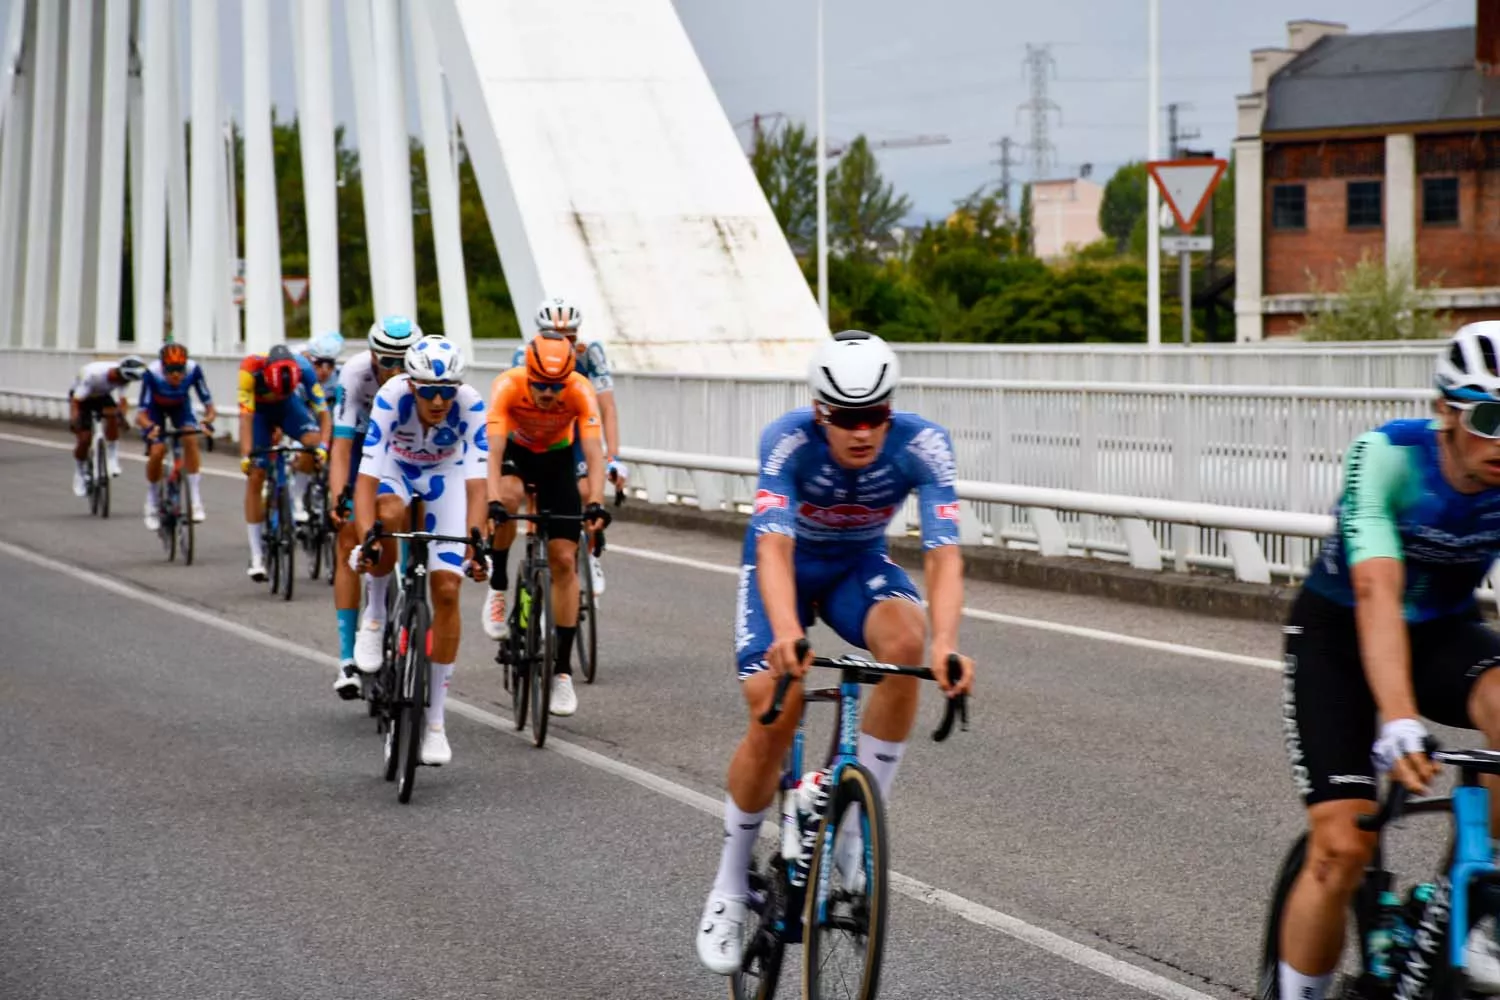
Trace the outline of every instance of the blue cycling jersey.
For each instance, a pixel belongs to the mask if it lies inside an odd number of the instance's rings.
[[[150,407],[175,408],[187,402],[190,391],[195,391],[203,404],[208,406],[212,401],[202,367],[195,361],[187,360],[184,376],[180,383],[174,386],[167,381],[162,362],[157,360],[150,363],[143,375],[138,405],[144,410]]]
[[[1369,558],[1394,558],[1405,564],[1404,618],[1416,623],[1472,609],[1475,592],[1500,552],[1500,488],[1461,494],[1442,475],[1436,426],[1424,418],[1391,421],[1357,438],[1346,453],[1344,485],[1336,510],[1337,528],[1325,541],[1305,585],[1310,590],[1349,608],[1356,604],[1349,569]]]
[[[747,558],[753,556],[754,538],[771,531],[796,539],[798,554],[833,555],[885,549],[885,530],[914,489],[918,494],[923,549],[958,544],[958,500],[955,489],[957,464],[947,430],[911,412],[894,413],[882,450],[872,465],[857,470],[845,469],[834,462],[824,430],[816,422],[811,407],[791,411],[767,426],[761,437],[759,482],[746,541]]]

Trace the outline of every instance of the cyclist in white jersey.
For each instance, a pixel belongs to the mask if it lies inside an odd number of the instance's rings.
[[[360,541],[351,515],[352,493],[361,458],[361,447],[375,395],[384,384],[403,371],[405,352],[423,336],[419,327],[406,317],[393,315],[378,319],[371,327],[367,339],[369,350],[353,358],[341,367],[333,394],[333,435],[329,473],[329,490],[335,522],[339,529],[337,543],[339,557],[335,564],[334,596],[340,649],[334,689],[341,698],[351,700],[359,697],[360,689],[354,658],[354,650],[362,592],[359,575],[348,565],[350,556]]]
[[[86,495],[87,460],[92,440],[92,417],[96,412],[103,417],[107,442],[107,463],[110,476],[119,476],[121,472],[118,456],[118,438],[128,404],[123,395],[117,400],[114,394],[116,389],[143,377],[147,366],[140,357],[129,355],[117,361],[92,362],[82,367],[69,390],[70,424],[76,438],[74,453],[75,469],[72,492],[79,497]]]
[[[484,402],[478,391],[461,383],[465,360],[455,344],[439,336],[424,338],[407,351],[405,361],[406,374],[389,380],[376,395],[364,443],[355,496],[355,520],[360,538],[367,536],[377,518],[397,531],[407,523],[409,505],[416,499],[424,503],[423,531],[462,537],[486,526],[488,445]],[[453,757],[444,729],[444,703],[461,636],[458,594],[462,573],[476,580],[487,579],[486,561],[475,557],[463,543],[437,542],[431,545],[428,568],[433,611],[431,645],[431,691],[420,753],[423,764],[442,765]],[[400,547],[386,541],[373,561],[360,564],[369,577],[367,606],[355,646],[355,665],[365,673],[381,667],[386,588]]]

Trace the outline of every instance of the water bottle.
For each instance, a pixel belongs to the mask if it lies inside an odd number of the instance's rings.
[[[1387,890],[1380,893],[1375,923],[1367,935],[1366,949],[1369,974],[1377,980],[1386,981],[1393,977],[1395,969],[1393,961],[1398,927],[1402,923],[1401,914],[1402,901],[1398,895]]]
[[[801,842],[799,816],[799,798],[797,786],[793,786],[784,790],[782,797],[782,807],[781,830],[782,839],[781,848],[782,856],[786,861],[794,863],[801,860]]]

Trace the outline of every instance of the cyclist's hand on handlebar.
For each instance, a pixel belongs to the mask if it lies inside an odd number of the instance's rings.
[[[315,457],[318,463],[322,464],[326,464],[329,452],[327,446],[320,444],[315,447]]]
[[[596,502],[588,504],[583,513],[586,523],[591,530],[599,530],[608,527],[612,521],[612,514],[601,504]]]
[[[810,647],[804,657],[799,658],[797,654],[797,645],[804,637],[801,633],[774,638],[766,654],[769,671],[773,676],[788,674],[799,679],[805,676],[811,665],[812,653]]]
[[[1427,747],[1430,736],[1424,725],[1417,719],[1408,717],[1389,720],[1383,724],[1380,735],[1372,749],[1372,760],[1379,773],[1389,772],[1394,780],[1398,781],[1414,794],[1425,794],[1439,770],[1438,765],[1429,758]]]
[[[959,654],[960,672],[956,677],[949,676],[948,657],[958,651],[935,644],[931,650],[931,659],[930,668],[939,687],[947,697],[972,693],[974,670],[973,660]]]
[[[247,455],[242,455],[240,459],[240,466],[243,474],[248,476],[253,466],[253,459]]]
[[[497,526],[505,524],[510,519],[510,513],[500,501],[492,500],[488,502],[487,515],[490,522]]]

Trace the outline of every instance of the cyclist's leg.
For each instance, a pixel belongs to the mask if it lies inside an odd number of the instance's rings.
[[[89,449],[92,443],[92,426],[93,400],[87,397],[76,398],[77,414],[71,428],[75,436],[74,457],[82,470],[89,457]]]
[[[262,495],[266,479],[266,469],[262,459],[257,459],[252,462],[246,477],[244,510],[252,568],[261,567],[260,575],[264,576],[264,540],[262,536],[262,525],[265,519],[265,503]],[[272,430],[279,415],[274,410],[258,407],[253,415],[251,452],[269,448],[272,438]]]
[[[183,470],[187,488],[187,498],[191,504],[191,516],[196,520],[203,520],[204,508],[201,493],[201,449],[199,435],[189,434],[181,439]],[[190,403],[185,401],[167,414],[174,428],[182,430],[198,430],[200,425]]]
[[[309,448],[318,446],[321,439],[318,423],[299,395],[295,393],[283,403],[282,430],[288,440],[294,440]],[[305,452],[297,455],[291,465],[290,486],[295,517],[299,520],[305,520],[304,500],[311,476],[316,468],[316,455]]]
[[[1297,598],[1286,629],[1283,696],[1283,733],[1295,783],[1307,809],[1309,831],[1306,861],[1289,893],[1282,914],[1279,975],[1282,995],[1321,1000],[1334,974],[1343,948],[1347,910],[1374,850],[1376,837],[1357,828],[1358,816],[1374,811],[1377,784],[1369,753],[1376,734],[1376,707],[1362,671],[1353,611],[1305,591]]]
[[[167,443],[160,439],[153,441],[148,437],[149,429],[142,429],[142,436],[147,445],[146,483],[147,489],[144,507],[144,519],[148,529],[155,530],[159,525],[158,511],[160,503],[161,482],[164,475],[164,465],[167,452]],[[160,411],[153,408],[148,411],[148,417],[158,431],[166,430],[164,419]]]
[[[507,522],[497,527],[490,541],[492,552],[489,580],[490,592],[486,600],[486,621],[498,614],[503,624],[505,596],[509,588],[508,565],[509,552],[517,533],[517,525],[513,522]],[[531,473],[532,453],[513,442],[507,442],[501,456],[502,472],[499,486],[500,494],[497,498],[508,512],[513,514],[518,512],[525,497],[525,478]],[[494,638],[503,625],[486,625],[486,632]]]
[[[588,500],[587,464],[575,422],[574,441],[572,448],[572,459],[577,490],[582,504]],[[585,527],[582,533],[587,542],[586,561],[589,571],[593,577],[593,587],[596,599],[605,591],[605,579],[600,561],[601,557],[593,554],[595,532]]]
[[[395,568],[400,546],[396,540],[386,539],[380,543],[380,555],[375,565],[366,574],[366,601],[362,622],[356,636],[353,653],[356,666],[361,672],[372,673],[380,669],[383,656],[383,640],[387,614],[386,599],[392,572]],[[404,528],[412,493],[411,486],[403,479],[383,477],[377,489],[376,517],[393,531]]]
[[[114,396],[109,396],[100,409],[104,419],[105,437],[107,443],[107,462],[111,476],[120,476],[118,449],[122,422],[120,410]]]
[[[574,520],[553,520],[549,526],[548,558],[552,577],[552,600],[554,623],[558,637],[555,674],[571,675],[571,654],[576,635],[579,599],[579,583],[577,575],[577,554],[578,522]],[[542,454],[536,485],[537,508],[562,517],[576,517],[582,513],[582,504],[574,477],[575,463],[570,452],[559,450]]]
[[[1483,731],[1490,748],[1500,749],[1500,673],[1493,669],[1500,665],[1500,635],[1475,618],[1466,616],[1460,619],[1444,618],[1415,625],[1410,629],[1413,652],[1413,682],[1419,711],[1425,717],[1444,725]],[[1500,779],[1482,775],[1482,781],[1491,792],[1492,828],[1500,831]]]
[[[352,664],[355,638],[357,634],[361,594],[364,589],[361,576],[349,566],[350,555],[359,543],[358,533],[350,510],[339,529],[336,542],[337,550],[334,572],[334,595],[340,647],[341,666]],[[348,483],[357,482],[362,449],[357,438],[353,443]],[[330,502],[337,502],[338,498],[330,498]]]
[[[467,544],[438,542],[430,546],[428,566],[432,613],[432,634],[429,707],[427,715],[428,730],[423,739],[423,761],[429,763],[447,763],[452,757],[444,733],[444,706],[460,643],[461,625],[459,598],[463,570],[469,554]],[[468,523],[468,500],[465,482],[456,475],[429,474],[420,485],[424,508],[422,529],[438,534],[461,536],[466,535]]]

